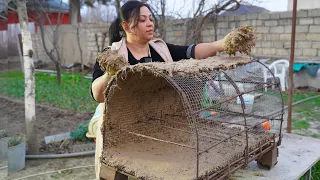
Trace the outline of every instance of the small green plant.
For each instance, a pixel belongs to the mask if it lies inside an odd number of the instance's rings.
[[[78,125],[76,129],[70,133],[71,137],[72,137],[77,140],[79,140],[83,142],[87,141],[86,133],[88,132],[88,125],[90,121],[89,120],[86,124],[82,124],[82,123]]]
[[[0,139],[3,138],[7,137],[7,132],[4,128],[3,130],[0,130]]]
[[[25,137],[22,133],[21,135],[17,136],[14,137],[9,139],[8,146],[9,147],[17,146],[18,145],[25,141]]]

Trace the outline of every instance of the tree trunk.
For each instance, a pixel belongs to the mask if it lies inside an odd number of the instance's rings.
[[[80,54],[81,66],[82,82],[82,87],[84,87],[84,69],[83,58],[83,54],[80,42],[80,34],[79,29],[79,25],[78,23],[77,30],[77,40]],[[102,39],[105,40],[105,39],[106,38]]]
[[[58,62],[54,62],[55,64],[56,69],[57,73],[57,77],[58,85],[61,85],[61,70],[60,63]]]
[[[70,24],[75,25],[79,22],[81,21],[80,10],[80,0],[69,0],[69,20]]]
[[[27,134],[26,136],[28,148],[28,154],[37,154],[39,150],[39,146],[37,139],[36,127],[35,104],[35,84],[34,69],[33,58],[32,60],[33,53],[31,41],[31,35],[28,28],[28,20],[26,4],[26,0],[17,0],[17,8],[19,20],[21,31],[23,47],[24,74],[25,92],[24,90],[25,104],[25,110],[26,130]]]

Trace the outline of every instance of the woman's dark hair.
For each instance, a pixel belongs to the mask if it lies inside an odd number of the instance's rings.
[[[130,26],[130,24],[134,23],[134,28],[138,23],[138,21],[140,13],[140,8],[144,6],[146,7],[151,11],[150,7],[146,4],[139,1],[129,1],[123,5],[120,9],[120,12],[118,12],[118,17],[112,23],[109,29],[109,45],[112,45],[113,42],[117,42],[120,41],[123,36],[125,36],[125,33],[122,27],[121,22],[124,21],[128,22]]]

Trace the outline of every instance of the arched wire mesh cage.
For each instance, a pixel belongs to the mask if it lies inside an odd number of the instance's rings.
[[[149,63],[126,67],[118,72],[114,77],[106,90],[105,113],[102,132],[104,137],[103,146],[103,152],[101,160],[103,164],[140,179],[168,179],[172,180],[205,179],[223,179],[239,168],[247,166],[249,162],[263,158],[265,154],[271,151],[280,144],[284,105],[279,83],[277,79],[271,77],[265,82],[264,77],[266,73],[273,74],[265,65],[248,57],[212,57],[204,60],[187,60],[171,63]]]

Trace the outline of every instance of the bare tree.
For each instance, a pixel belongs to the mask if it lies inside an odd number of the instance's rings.
[[[33,55],[33,51],[30,32],[28,28],[28,20],[27,9],[25,0],[17,0],[16,3],[19,20],[21,31],[23,47],[24,74],[25,90],[24,94],[25,98],[25,114],[26,128],[27,136],[26,136],[28,147],[28,154],[37,154],[39,150],[39,146],[37,139],[36,127],[35,102],[35,84],[34,69],[34,65],[32,57]]]
[[[41,0],[36,0],[35,5],[35,7],[39,7],[41,8],[36,8],[36,13],[37,19],[36,23],[37,23],[40,29],[41,40],[42,40],[43,47],[47,55],[54,64],[56,69],[57,75],[57,81],[60,86],[61,84],[61,54],[60,54],[58,42],[59,38],[59,32],[58,32],[62,17],[61,12],[62,8],[62,1],[60,1],[60,6],[58,16],[58,20],[54,28],[52,23],[50,18],[49,18],[48,14],[40,1]],[[52,33],[52,38],[45,38],[45,32],[44,23],[45,21],[49,22]],[[51,40],[52,46],[50,50],[47,45],[47,40]]]
[[[188,21],[187,22],[187,28],[188,32],[185,35],[185,44],[187,44],[191,42],[194,43],[200,43],[202,42],[201,37],[202,26],[209,17],[214,17],[215,36],[215,40],[217,40],[216,30],[217,22],[217,18],[220,13],[224,11],[234,11],[238,9],[240,7],[241,3],[250,4],[254,2],[261,2],[261,0],[219,0],[210,8],[206,10],[204,10],[205,4],[206,4],[206,0],[200,0],[199,4],[198,4],[196,12],[194,13],[192,18]]]

